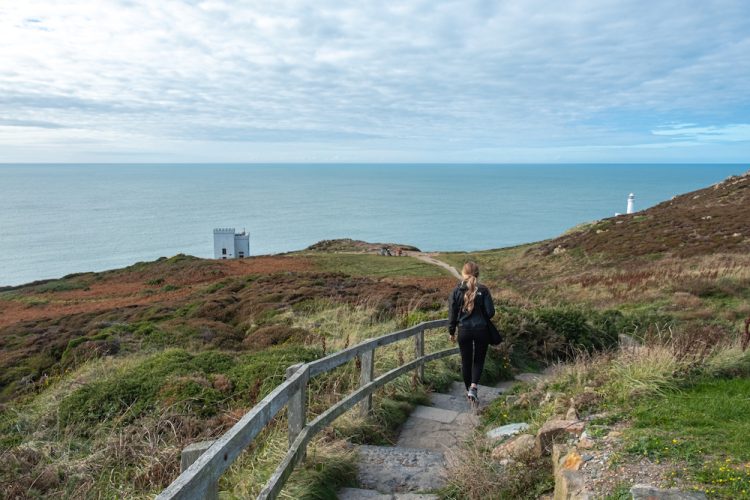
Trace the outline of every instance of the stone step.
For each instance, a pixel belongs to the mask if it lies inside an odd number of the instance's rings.
[[[465,395],[459,396],[453,394],[431,393],[430,396],[430,403],[432,407],[461,412],[465,412],[470,410],[470,407]]]
[[[445,468],[445,458],[443,453],[431,450],[397,446],[393,447],[362,445],[358,447],[359,456],[358,465],[358,481],[362,488],[388,494],[393,493],[423,492],[436,490],[444,485],[443,472]]]
[[[389,493],[381,493],[375,490],[362,489],[358,488],[344,488],[337,493],[338,500],[437,500],[440,498],[436,495],[431,494],[409,493],[397,493],[393,494]]]
[[[480,409],[488,405],[505,392],[502,388],[478,385],[479,404]],[[453,382],[450,388],[449,395],[459,400],[465,401],[467,411],[470,411],[466,397],[466,390],[464,384],[460,382]]]
[[[421,407],[425,410],[417,408],[402,426],[397,443],[398,446],[431,450],[443,452],[449,449],[453,449],[463,444],[471,435],[473,430],[479,423],[479,417],[472,412],[455,412],[435,408]],[[441,417],[450,414],[456,415],[450,420]]]

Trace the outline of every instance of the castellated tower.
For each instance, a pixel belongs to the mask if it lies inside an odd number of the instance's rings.
[[[249,234],[244,231],[241,233],[235,233],[235,228],[215,228],[213,232],[214,234],[214,257],[217,259],[225,259],[244,258],[249,256]]]

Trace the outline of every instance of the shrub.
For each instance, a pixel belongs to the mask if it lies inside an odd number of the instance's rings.
[[[34,287],[34,290],[39,293],[50,292],[59,292],[79,290],[88,290],[90,286],[86,282],[63,280],[56,280],[41,284]]]
[[[158,398],[163,405],[168,406],[182,413],[193,413],[203,418],[215,415],[221,407],[221,401],[224,397],[221,392],[213,388],[205,377],[195,376],[179,376],[168,379],[159,391]]]
[[[173,406],[205,416],[215,414],[234,401],[242,401],[244,405],[251,405],[264,396],[283,380],[286,368],[294,363],[311,361],[317,357],[318,351],[301,347],[272,348],[265,351],[235,358],[227,353],[208,351],[194,355],[180,349],[172,349],[149,356],[122,367],[105,378],[96,380],[75,390],[61,402],[59,412],[60,425],[73,426],[76,431],[86,434],[88,425],[117,418],[126,423],[145,414],[155,411],[158,407]],[[227,375],[233,389],[229,396],[212,387],[208,380],[214,373]]]
[[[283,381],[286,369],[293,364],[311,361],[319,357],[320,353],[319,349],[297,346],[277,346],[258,352],[244,355],[236,358],[234,366],[226,373],[234,384],[237,397],[242,397],[243,401],[252,404],[267,394]]]
[[[243,346],[249,349],[256,350],[261,350],[273,345],[283,344],[291,340],[302,341],[310,334],[306,330],[289,326],[284,324],[272,324],[274,325],[263,326],[249,334],[242,342]]]
[[[627,319],[621,312],[613,310],[600,312],[570,307],[560,307],[525,309],[501,306],[496,321],[501,332],[505,335],[509,356],[517,367],[527,367],[564,359],[568,359],[580,351],[592,351],[612,348],[617,345],[618,335]]]

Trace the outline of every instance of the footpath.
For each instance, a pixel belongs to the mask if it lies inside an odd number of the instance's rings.
[[[462,383],[454,382],[449,393],[432,393],[430,399],[431,406],[417,406],[403,426],[395,446],[377,446],[365,445],[359,446],[358,479],[361,488],[343,488],[338,495],[339,500],[373,499],[378,500],[437,500],[438,496],[431,493],[445,485],[445,472],[448,465],[451,450],[459,448],[472,434],[479,423],[478,413],[512,386],[514,382],[506,382],[497,387],[479,386],[480,403],[478,408],[471,407],[466,398],[466,392]],[[534,376],[539,374],[522,374],[518,378]]]

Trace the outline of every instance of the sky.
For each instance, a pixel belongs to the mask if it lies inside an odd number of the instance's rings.
[[[551,1],[354,1],[0,0],[0,162],[558,162],[669,162],[744,163],[750,158],[750,4],[747,0]]]

